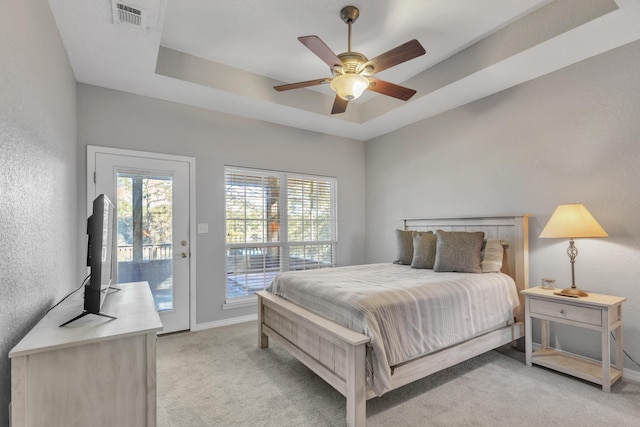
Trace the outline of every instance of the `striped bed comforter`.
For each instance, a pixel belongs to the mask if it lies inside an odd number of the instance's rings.
[[[368,345],[366,367],[368,384],[378,396],[390,390],[392,367],[426,354],[458,343],[513,322],[514,312],[519,306],[517,290],[513,278],[501,273],[447,273],[424,269],[413,269],[408,266],[384,263],[282,273],[274,279],[268,290],[273,293],[337,323],[371,337],[371,341]]]

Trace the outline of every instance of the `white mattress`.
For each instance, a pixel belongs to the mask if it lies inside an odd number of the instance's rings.
[[[367,350],[367,382],[378,396],[390,390],[392,367],[428,353],[456,344],[513,322],[514,312],[519,306],[517,290],[513,278],[501,273],[446,273],[425,269],[413,269],[408,266],[384,263],[282,273],[270,285],[269,291],[346,327],[371,337]]]

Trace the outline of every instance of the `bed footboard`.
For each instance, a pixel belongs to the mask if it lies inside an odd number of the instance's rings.
[[[274,339],[290,353],[343,395],[347,402],[347,426],[364,426],[366,421],[366,401],[376,396],[367,386],[365,372],[366,344],[370,341],[370,337],[345,328],[269,292],[258,292],[258,347],[268,348],[270,338]],[[392,380],[391,388],[395,389],[505,344],[513,342],[524,336],[523,326],[520,321],[445,349],[421,357],[396,367]]]
[[[289,352],[347,398],[347,426],[364,426],[366,419],[366,408],[367,390],[365,378],[365,349],[370,337],[356,332],[314,314],[268,292],[258,292],[258,344],[260,348],[268,348],[269,338],[273,338]]]

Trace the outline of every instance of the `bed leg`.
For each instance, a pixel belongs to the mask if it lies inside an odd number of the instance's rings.
[[[366,422],[366,392],[365,369],[365,344],[355,346],[351,346],[347,348],[347,366],[346,385],[347,415],[346,419],[348,427],[364,427]]]
[[[269,339],[267,335],[263,331],[263,321],[264,311],[263,300],[262,296],[258,295],[258,348],[268,348],[269,344]]]

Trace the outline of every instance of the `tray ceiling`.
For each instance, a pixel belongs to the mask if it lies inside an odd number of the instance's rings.
[[[49,0],[60,33],[76,79],[80,82],[274,123],[360,140],[367,140],[554,71],[640,38],[640,0],[482,0],[382,0],[374,2],[324,0],[246,0],[224,1],[196,0],[138,0],[120,3],[142,10],[144,28],[127,24],[114,24],[111,0]],[[371,58],[416,37],[427,51],[425,55],[379,73],[375,76],[419,91],[408,103],[371,92],[350,104],[346,113],[331,116],[330,112],[334,94],[328,85],[282,92],[271,89],[275,85],[331,76],[328,67],[296,39],[300,35],[318,35],[336,54],[347,50],[347,27],[339,17],[340,9],[349,3],[360,8],[360,16],[353,26],[352,48]]]

